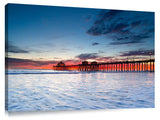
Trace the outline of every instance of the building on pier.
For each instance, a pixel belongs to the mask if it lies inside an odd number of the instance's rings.
[[[84,61],[83,60],[82,65],[88,65],[88,61]]]
[[[62,61],[58,63],[57,66],[60,67],[64,67],[65,65]]]
[[[55,66],[53,66],[53,69],[56,70],[66,70],[66,66],[65,65],[62,61],[60,62]]]
[[[99,64],[95,61],[93,62],[91,62],[90,69],[92,71],[98,71],[99,69]]]

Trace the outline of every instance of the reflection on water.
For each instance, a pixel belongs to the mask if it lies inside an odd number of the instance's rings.
[[[97,72],[93,73],[89,73],[69,74],[16,74],[8,74],[8,111],[36,111],[57,110],[73,110],[96,109],[100,109],[135,108],[149,108],[154,107],[154,73],[106,73]]]

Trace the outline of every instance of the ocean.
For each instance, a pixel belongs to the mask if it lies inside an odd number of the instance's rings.
[[[8,87],[6,87],[6,108],[9,112],[22,111],[42,111],[75,110],[83,110],[106,109],[121,109],[126,108],[124,109],[135,108],[154,108],[154,72],[93,72],[68,71],[41,70],[18,70],[10,70],[6,71],[6,83],[8,83]]]

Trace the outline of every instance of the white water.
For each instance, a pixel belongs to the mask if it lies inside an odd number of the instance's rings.
[[[150,108],[154,107],[154,73],[144,72],[146,73],[116,73],[96,72],[86,73],[88,72],[66,71],[61,72],[49,70],[9,70],[7,76],[8,74],[8,111],[37,111],[60,110],[74,110],[97,109],[108,109],[131,108]]]

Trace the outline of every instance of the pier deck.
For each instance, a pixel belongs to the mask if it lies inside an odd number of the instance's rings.
[[[76,65],[57,66],[53,66],[53,69],[56,70],[71,70],[88,71],[99,71],[116,72],[144,72],[148,71],[150,72],[154,72],[155,66],[154,68],[155,64],[155,60],[153,59],[149,59],[151,60],[146,60],[130,61],[125,61],[119,62],[121,61],[115,62],[108,62],[100,63],[94,62],[94,64],[88,64],[88,62]]]

